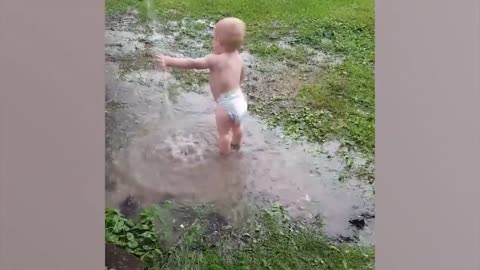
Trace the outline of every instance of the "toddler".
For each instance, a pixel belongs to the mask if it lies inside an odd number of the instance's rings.
[[[190,59],[192,58],[176,58],[160,55],[157,58],[158,65],[163,68],[168,67],[187,69],[209,69],[209,84],[213,97],[217,104],[215,111],[215,115],[218,134],[218,145],[220,154],[228,154],[232,150],[239,150],[242,141],[243,133],[241,123],[243,117],[247,111],[247,103],[242,91],[241,86],[245,77],[245,72],[243,60],[240,55],[239,50],[242,45],[244,40],[246,27],[244,22],[236,18],[224,18],[217,23],[214,28],[213,39],[213,53],[202,58]]]

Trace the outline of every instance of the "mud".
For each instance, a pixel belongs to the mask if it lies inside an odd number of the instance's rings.
[[[187,204],[213,203],[231,224],[241,223],[248,214],[249,206],[265,207],[278,202],[285,206],[292,217],[312,222],[320,217],[325,232],[328,236],[339,239],[353,239],[368,242],[373,241],[374,211],[372,187],[352,178],[342,182],[337,181],[346,165],[344,160],[336,154],[340,145],[336,142],[319,145],[290,141],[283,136],[281,129],[269,129],[262,121],[250,114],[245,120],[245,142],[241,151],[226,158],[219,158],[216,146],[215,123],[213,113],[215,105],[201,74],[186,71],[183,75],[170,72],[159,72],[153,69],[151,56],[158,53],[180,56],[198,57],[209,52],[212,26],[211,22],[200,20],[185,20],[177,22],[160,22],[144,25],[139,23],[134,13],[125,16],[107,18],[106,47],[106,206],[124,208],[132,214],[145,205],[172,199]],[[293,66],[288,63],[271,61],[259,58],[244,51],[242,55],[248,66],[246,92],[250,101],[267,100],[293,95],[298,80],[308,80],[308,75],[317,72],[321,66],[332,64],[335,60],[321,53],[309,63]]]
[[[105,252],[106,256],[105,261],[105,269],[116,270],[141,270],[145,269],[145,264],[138,258],[130,254],[125,250],[111,244],[105,243]]]

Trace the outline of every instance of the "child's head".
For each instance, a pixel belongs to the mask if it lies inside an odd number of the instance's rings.
[[[214,52],[216,53],[233,52],[240,49],[242,45],[244,40],[246,27],[244,22],[237,18],[228,17],[221,20],[215,25],[214,32]]]

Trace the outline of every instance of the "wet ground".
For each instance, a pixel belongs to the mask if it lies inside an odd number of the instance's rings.
[[[215,125],[213,110],[215,105],[205,82],[205,74],[198,74],[192,71],[183,73],[161,72],[154,70],[150,57],[157,52],[194,57],[209,53],[211,22],[203,21],[163,22],[146,26],[138,23],[134,14],[107,18],[106,39],[106,207],[135,208],[167,200],[173,200],[188,204],[213,203],[232,224],[241,222],[249,206],[266,207],[277,202],[285,206],[292,217],[308,221],[321,219],[326,234],[335,238],[356,238],[368,242],[372,241],[374,209],[372,188],[362,182],[351,180],[339,182],[339,177],[345,166],[343,159],[337,153],[339,144],[335,142],[319,145],[290,141],[283,137],[280,129],[271,130],[260,120],[250,115],[244,120],[245,142],[240,152],[222,159],[217,155]],[[317,51],[311,62],[294,70],[286,63],[269,62],[243,52],[248,68],[248,84],[245,90],[250,100],[255,100],[289,94],[292,88],[286,86],[294,84],[295,73],[303,75],[333,61]]]

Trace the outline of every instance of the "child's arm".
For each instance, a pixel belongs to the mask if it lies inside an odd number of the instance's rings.
[[[211,55],[201,58],[178,58],[159,55],[157,58],[159,65],[164,68],[167,67],[171,67],[185,69],[210,69],[212,66],[213,61],[213,56]]]

